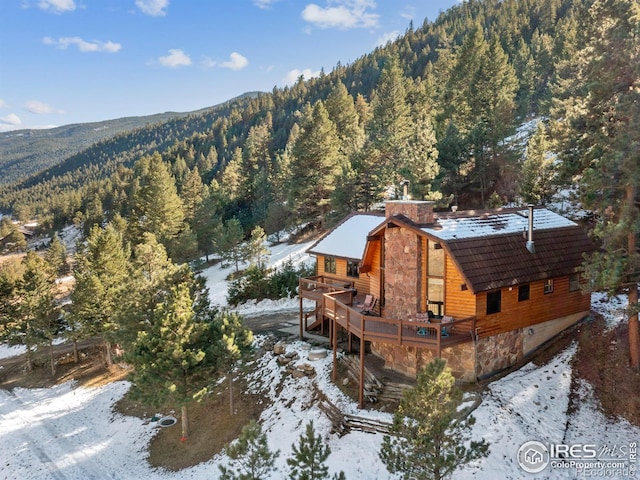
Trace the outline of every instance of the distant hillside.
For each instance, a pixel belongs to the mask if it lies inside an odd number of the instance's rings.
[[[572,59],[580,41],[578,20],[590,0],[476,0],[462,2],[417,28],[411,23],[403,35],[347,65],[337,64],[330,72],[264,93],[249,94],[209,110],[140,127],[105,138],[36,173],[0,185],[0,212],[11,212],[21,219],[37,216],[42,225],[61,226],[71,223],[100,224],[118,215],[125,218],[136,212],[140,186],[146,181],[144,164],[135,170],[136,163],[159,154],[183,203],[183,216],[192,222],[184,236],[199,230],[203,246],[209,248],[211,235],[203,225],[215,225],[236,218],[247,233],[260,224],[268,232],[282,230],[283,223],[337,219],[352,210],[367,210],[387,193],[390,187],[408,179],[411,195],[465,208],[482,208],[519,199],[523,167],[523,144],[506,142],[525,121],[548,115],[558,70]],[[197,206],[205,197],[211,203],[196,214]]]
[[[90,123],[72,124],[49,129],[26,129],[0,133],[0,184],[6,184],[18,181],[41,172],[57,165],[76,154],[99,142],[113,137],[121,133],[132,131],[149,125],[165,123],[171,120],[205,113],[217,107],[208,107],[192,112],[168,112],[144,116],[127,117]],[[255,93],[249,93],[239,97],[250,96],[255,96]]]

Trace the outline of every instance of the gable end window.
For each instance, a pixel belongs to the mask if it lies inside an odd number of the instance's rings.
[[[531,285],[528,284],[524,285],[520,285],[518,288],[518,302],[526,301],[529,300],[530,296],[530,286]]]
[[[335,274],[336,272],[336,261],[335,257],[324,257],[324,272],[326,273],[330,273]]]
[[[347,263],[347,276],[352,277],[358,278],[359,276],[359,262],[349,261]]]
[[[554,289],[554,283],[553,279],[546,279],[544,285],[544,294],[549,294],[553,293]]]
[[[580,288],[580,275],[576,273],[569,276],[569,291],[571,292],[578,291]]]
[[[487,293],[487,306],[486,311],[487,315],[501,312],[501,290],[496,291],[490,292]]]

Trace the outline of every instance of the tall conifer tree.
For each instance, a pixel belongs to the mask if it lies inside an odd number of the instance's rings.
[[[71,295],[72,302],[70,314],[72,325],[71,332],[76,332],[83,337],[100,336],[103,340],[105,360],[108,367],[112,367],[111,344],[116,338],[118,330],[118,318],[122,311],[122,301],[129,274],[129,263],[130,251],[124,246],[122,234],[109,224],[103,229],[97,225],[92,228],[86,243],[78,246],[74,274],[76,283]]]
[[[297,214],[301,220],[318,218],[322,221],[330,206],[330,200],[336,184],[336,179],[339,174],[342,159],[339,152],[340,143],[335,126],[329,117],[323,102],[317,101],[312,108],[308,108],[302,121],[300,134],[293,149],[293,160],[291,164],[292,183],[289,189],[289,199]]]
[[[638,284],[640,280],[640,167],[640,44],[640,4],[634,0],[604,0],[593,3],[582,20],[581,39],[583,47],[563,66],[559,89],[560,99],[554,105],[555,133],[559,140],[561,156],[581,179],[581,198],[585,206],[597,213],[593,234],[601,243],[601,249],[590,257],[586,263],[586,274],[593,287],[603,289],[612,294],[623,288],[628,292],[628,330],[631,366],[635,371],[640,371],[640,336],[638,322]]]

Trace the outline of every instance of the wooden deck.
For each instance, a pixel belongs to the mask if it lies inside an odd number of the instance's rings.
[[[318,304],[317,317],[330,319],[330,327],[340,326],[348,333],[356,336],[364,341],[374,342],[430,349],[436,356],[440,357],[442,349],[458,344],[472,341],[475,328],[475,317],[455,319],[450,323],[442,324],[436,319],[432,323],[387,318],[383,315],[379,316],[365,314],[353,305],[353,293],[351,289],[335,283],[330,283],[323,277],[300,278],[299,290],[300,297],[316,301]],[[307,325],[301,311],[301,337]]]

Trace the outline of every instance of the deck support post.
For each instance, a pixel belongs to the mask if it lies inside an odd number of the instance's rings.
[[[336,320],[334,319],[330,319],[330,327],[332,335],[331,339],[332,345],[333,354],[332,377],[332,381],[335,383],[337,380],[337,337],[336,333],[337,329],[335,324]]]
[[[364,369],[365,351],[364,328],[364,315],[361,315],[360,318],[360,360],[359,383],[359,408],[362,409],[364,408]]]
[[[301,294],[299,297],[299,306],[300,326],[300,339],[304,339],[304,327],[306,327],[306,324],[303,328],[304,317],[303,310],[303,298]]]

